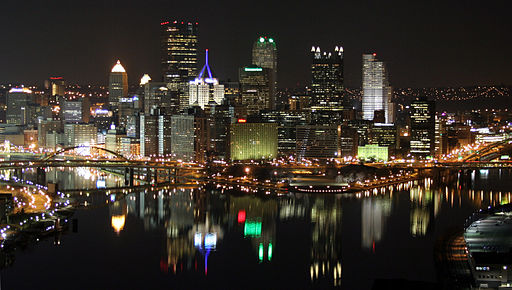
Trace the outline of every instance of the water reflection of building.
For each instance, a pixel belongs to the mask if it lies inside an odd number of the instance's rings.
[[[435,209],[436,209],[435,203],[439,204],[439,198],[433,197],[434,193],[430,186],[430,180],[426,179],[425,182],[425,186],[418,186],[410,188],[410,200],[411,204],[410,209],[410,232],[413,237],[418,237],[425,236],[430,225],[436,213]],[[437,193],[437,197],[440,195]]]
[[[152,191],[129,194],[127,198],[128,202],[128,213],[136,216],[144,221],[145,230],[165,228],[167,235],[165,246],[166,258],[161,260],[160,265],[162,271],[167,272],[187,271],[193,269],[207,273],[207,260],[212,251],[216,250],[217,244],[223,237],[222,226],[225,222],[225,210],[224,203],[216,193],[206,194],[203,190],[181,188],[170,190]]]
[[[362,211],[361,247],[365,249],[371,249],[375,252],[375,243],[380,241],[382,239],[388,217],[390,216],[392,206],[391,199],[387,196],[380,198],[364,198],[361,204]]]
[[[341,259],[341,241],[342,211],[341,200],[333,196],[328,197],[323,197],[315,198],[311,208],[311,221],[313,226],[312,233],[311,263],[310,266],[310,278],[313,283],[327,282],[335,286],[339,286],[341,282],[341,274],[342,270]]]
[[[276,220],[278,212],[278,204],[276,199],[264,199],[253,196],[244,196],[240,197],[234,196],[229,196],[229,209],[231,220],[237,220],[237,225],[243,232],[244,238],[250,239],[258,258],[259,262],[271,261],[276,247]]]
[[[114,201],[111,205],[110,207],[111,225],[115,232],[118,234],[122,231],[125,225],[127,213],[128,211],[126,199],[119,199],[121,200]],[[115,195],[113,195],[113,200],[115,197]]]

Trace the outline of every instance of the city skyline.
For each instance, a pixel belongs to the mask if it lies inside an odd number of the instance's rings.
[[[216,56],[212,63],[220,80],[236,80],[238,68],[250,61],[253,41],[262,35],[272,35],[277,42],[280,86],[293,88],[298,82],[301,87],[309,85],[309,51],[312,45],[327,47],[340,44],[345,48],[345,78],[347,87],[361,87],[361,54],[374,51],[389,63],[390,81],[395,87],[431,87],[496,84],[509,84],[512,74],[508,69],[510,63],[507,54],[512,42],[505,36],[508,20],[503,9],[504,1],[494,1],[492,5],[482,7],[478,2],[453,3],[434,5],[397,1],[380,4],[370,3],[341,3],[331,9],[323,9],[324,5],[297,7],[282,2],[250,8],[239,7],[229,1],[204,13],[184,3],[168,3],[153,1],[142,7],[129,1],[119,5],[112,3],[67,3],[60,1],[45,3],[27,1],[22,3],[7,2],[4,9],[27,12],[8,15],[0,21],[3,35],[10,40],[0,49],[0,61],[5,69],[0,72],[0,81],[38,84],[52,75],[61,75],[72,83],[107,84],[110,64],[120,59],[129,73],[129,79],[137,80],[146,72],[155,80],[160,80],[160,57],[158,39],[161,21],[176,19],[200,22],[199,60],[205,48],[209,48]],[[243,11],[259,16],[252,21]],[[49,37],[55,40],[41,45]],[[265,12],[264,6],[273,8]],[[473,22],[475,16],[481,21]],[[220,14],[224,21],[218,21]],[[96,20],[91,24],[89,18]]]

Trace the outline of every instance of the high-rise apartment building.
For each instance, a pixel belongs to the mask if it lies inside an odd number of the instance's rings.
[[[411,132],[410,151],[411,155],[422,158],[429,156],[433,156],[435,149],[435,102],[422,99],[411,101],[411,110],[410,114],[411,124]]]
[[[127,96],[128,92],[128,79],[126,71],[119,61],[119,59],[112,69],[109,78],[109,102],[111,106],[116,107],[118,106],[121,99]]]
[[[189,103],[188,98],[188,83],[197,76],[198,48],[198,23],[178,21],[167,21],[161,23],[161,60],[163,79],[173,94],[177,94],[180,100],[182,110],[187,107]]]
[[[392,90],[389,84],[388,77],[388,72],[384,62],[377,60],[376,53],[371,54],[363,54],[362,59],[363,63],[362,72],[362,79],[363,95],[362,102],[363,120],[373,120],[374,118],[375,111],[384,111],[385,119],[385,123],[394,123],[394,107],[391,101],[392,94]]]
[[[263,68],[269,69],[270,89],[270,106],[273,110],[275,107],[275,103],[277,87],[277,50],[276,43],[274,39],[269,37],[265,37],[261,36],[253,43],[252,58],[252,64],[257,66]]]
[[[334,109],[342,109],[343,105],[346,105],[343,99],[343,62],[344,58],[343,47],[337,45],[332,52],[321,51],[320,47],[315,47],[313,46],[311,50],[312,59],[311,70],[312,77],[311,88],[311,107],[314,109],[325,109],[329,110]]]
[[[224,98],[224,86],[220,84],[217,79],[213,77],[211,70],[208,63],[208,48],[206,51],[206,60],[205,64],[200,72],[198,76],[195,80],[189,82],[189,106],[198,106],[203,109],[210,104],[220,105]]]

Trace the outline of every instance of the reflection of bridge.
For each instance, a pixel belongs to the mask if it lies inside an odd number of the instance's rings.
[[[14,169],[16,176],[21,179],[22,173],[22,169],[33,168],[37,169],[37,184],[44,184],[46,179],[44,168],[51,167],[78,167],[101,168],[111,168],[124,169],[125,185],[134,185],[134,177],[135,173],[140,176],[143,175],[147,181],[151,183],[153,179],[158,179],[158,177],[163,175],[170,180],[174,177],[174,181],[178,177],[202,172],[204,168],[192,165],[186,165],[175,162],[137,161],[116,160],[15,160],[11,161],[0,161],[0,170],[9,170]]]

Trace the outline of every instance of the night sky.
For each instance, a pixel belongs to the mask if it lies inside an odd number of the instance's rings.
[[[104,84],[108,83],[108,73],[118,57],[128,71],[130,84],[138,81],[143,73],[149,73],[155,81],[160,79],[160,22],[168,20],[198,21],[200,26],[200,48],[210,48],[210,62],[215,78],[237,80],[238,66],[250,64],[252,44],[260,35],[273,36],[278,46],[278,64],[280,87],[293,87],[309,83],[310,50],[312,45],[320,45],[323,49],[341,45],[345,48],[345,82],[347,87],[360,87],[361,73],[361,53],[376,52],[379,58],[389,63],[391,84],[395,87],[427,87],[502,84],[512,84],[512,39],[511,35],[512,21],[507,1],[445,1],[277,1],[151,1],[40,0],[26,1],[2,0],[0,7],[0,83],[13,82],[40,84],[51,75],[61,75],[70,82]]]

